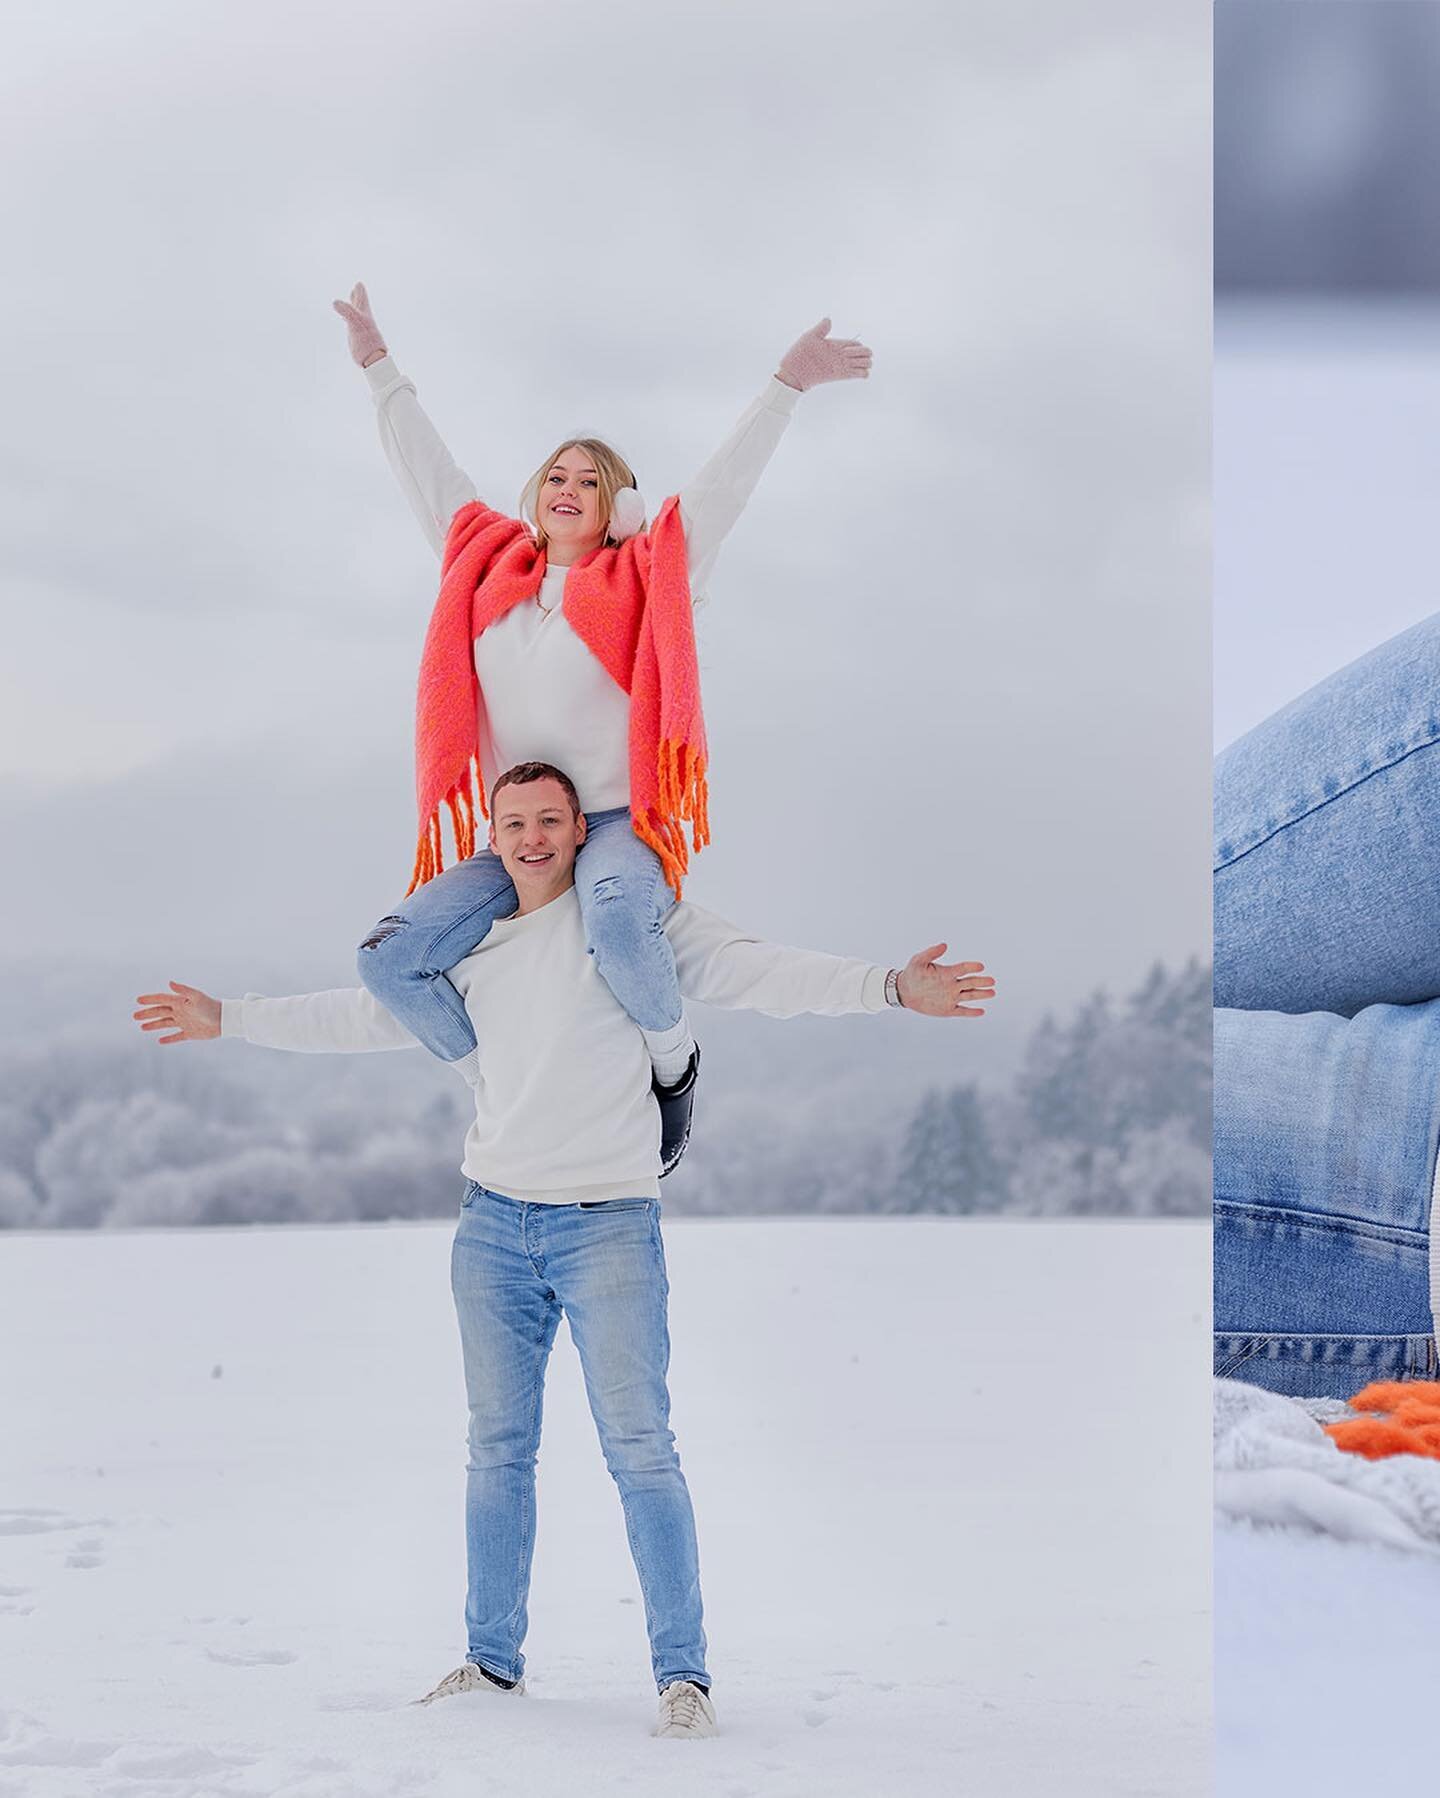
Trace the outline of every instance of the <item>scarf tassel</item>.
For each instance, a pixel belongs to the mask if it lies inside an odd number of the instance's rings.
[[[444,806],[450,813],[457,862],[475,855],[477,838],[476,814],[488,818],[488,809],[477,764],[473,758],[462,779],[447,792],[431,813],[420,833],[411,881],[406,891],[406,897],[444,871],[441,811]]]
[[[632,813],[632,828],[659,858],[665,878],[679,900],[682,896],[682,878],[688,872],[691,849],[697,854],[709,841],[707,760],[688,743],[665,739],[660,743],[657,802],[644,813]],[[691,844],[687,847],[683,828],[685,820],[690,823]]]
[[[632,813],[632,828],[659,858],[665,878],[679,900],[692,851],[696,854],[710,842],[707,761],[687,743],[665,738],[660,745],[657,802],[644,813]],[[450,812],[457,860],[466,860],[476,852],[477,816],[489,819],[483,782],[474,759],[465,773],[434,808],[421,831],[407,897],[444,871],[442,808]],[[690,824],[690,843],[686,845],[684,823]]]

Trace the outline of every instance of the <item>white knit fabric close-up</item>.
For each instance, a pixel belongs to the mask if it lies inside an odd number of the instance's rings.
[[[1338,1448],[1321,1426],[1356,1414],[1340,1401],[1296,1401],[1232,1379],[1214,1381],[1214,1488],[1217,1517],[1229,1522],[1269,1525],[1315,1532],[1342,1540],[1381,1544],[1429,1555],[1440,1555],[1440,1461],[1405,1453],[1374,1461]]]

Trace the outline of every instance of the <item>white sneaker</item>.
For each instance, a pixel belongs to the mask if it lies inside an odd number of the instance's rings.
[[[676,1739],[696,1739],[715,1736],[718,1732],[714,1707],[705,1691],[690,1680],[679,1680],[667,1686],[660,1694],[658,1723],[653,1733],[657,1738]]]
[[[498,1684],[484,1673],[478,1665],[468,1661],[445,1677],[433,1690],[413,1702],[417,1704],[429,1704],[439,1699],[466,1692],[477,1691],[488,1693],[498,1697],[516,1697],[524,1693],[524,1679],[519,1680],[513,1688],[507,1688]]]

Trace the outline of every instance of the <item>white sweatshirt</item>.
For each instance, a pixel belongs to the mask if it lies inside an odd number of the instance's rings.
[[[475,662],[481,690],[478,749],[487,796],[498,774],[524,760],[544,760],[565,770],[578,787],[582,808],[588,812],[629,806],[629,698],[570,627],[562,605],[567,568],[548,566],[536,602],[516,606],[475,641]],[[773,376],[726,440],[679,496],[692,594],[701,599],[723,539],[735,523],[783,433],[800,393]],[[365,369],[376,402],[381,442],[431,548],[440,556],[454,512],[478,496],[470,478],[458,467],[418,401],[415,388],[386,355]]]
[[[660,1127],[644,1040],[600,976],[587,945],[574,887],[531,914],[498,920],[478,948],[448,972],[477,1028],[480,1076],[462,1164],[465,1176],[510,1197],[537,1204],[658,1195]],[[672,909],[666,922],[684,997],[727,1008],[755,1010],[778,1017],[883,1011],[886,969],[856,960],[773,944],[746,934],[712,913],[685,901]],[[357,1052],[418,1046],[414,1037],[362,987],[278,998],[249,995],[222,1007],[222,1034],[280,1050]]]

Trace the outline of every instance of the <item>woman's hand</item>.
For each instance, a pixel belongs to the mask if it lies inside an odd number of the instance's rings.
[[[979,1017],[985,1015],[980,1005],[995,998],[995,979],[983,973],[984,964],[972,961],[942,966],[936,959],[946,952],[947,944],[940,942],[916,953],[898,975],[898,993],[904,1007],[931,1016]]]
[[[207,1040],[219,1037],[221,1030],[221,1002],[199,990],[171,981],[170,992],[137,996],[137,1004],[143,1008],[132,1015],[144,1032],[172,1029],[176,1034],[159,1037],[160,1043]]]
[[[832,321],[827,317],[796,340],[781,360],[777,374],[786,384],[801,391],[825,382],[869,377],[871,363],[871,350],[855,339],[833,339],[828,336]]]
[[[350,353],[357,364],[363,368],[388,353],[371,312],[367,294],[363,284],[357,283],[352,290],[349,301],[335,300],[333,307],[347,323]]]

